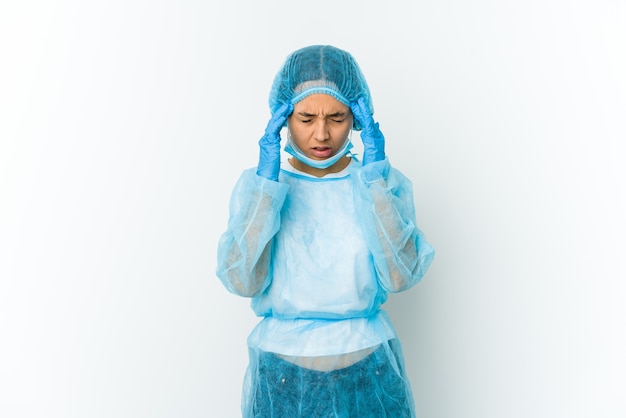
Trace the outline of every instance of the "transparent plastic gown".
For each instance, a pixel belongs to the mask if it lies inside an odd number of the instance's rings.
[[[228,228],[219,242],[217,275],[231,293],[252,298],[252,308],[262,319],[248,338],[250,360],[244,381],[242,411],[244,417],[414,417],[414,408],[410,385],[405,375],[403,355],[392,324],[381,306],[389,293],[406,290],[418,282],[427,270],[434,256],[434,251],[416,225],[411,182],[391,166],[387,159],[363,167],[355,160],[342,172],[319,178],[309,176],[284,163],[277,183],[257,176],[254,169],[246,170],[237,183],[231,198]]]

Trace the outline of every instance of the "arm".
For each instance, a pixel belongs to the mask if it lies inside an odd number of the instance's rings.
[[[233,190],[230,203],[228,228],[221,238],[218,247],[218,258],[217,275],[230,292],[243,296],[252,297],[263,291],[269,284],[271,277],[272,238],[280,228],[280,211],[286,196],[288,186],[278,182],[280,166],[280,131],[294,107],[290,104],[284,104],[273,114],[265,129],[265,133],[259,141],[259,163],[255,173],[252,169],[244,172]]]
[[[361,137],[364,147],[362,168],[353,169],[351,176],[355,182],[355,204],[358,216],[363,221],[363,232],[374,259],[380,285],[389,292],[397,292],[408,289],[419,281],[430,265],[434,256],[434,251],[416,225],[411,182],[398,171],[391,169],[384,151],[385,139],[364,98],[360,98],[350,106],[354,116],[362,125]]]
[[[405,290],[416,284],[423,276],[434,258],[434,250],[426,240],[423,234],[416,225],[411,182],[398,171],[391,168],[387,159],[371,163],[365,167],[353,169],[352,176],[355,182],[355,205],[363,226],[363,232],[374,259],[380,285],[389,292],[397,292]]]
[[[217,275],[228,290],[233,293],[241,296],[252,297],[263,291],[269,284],[271,280],[271,265],[272,239],[279,229],[280,225],[280,211],[284,202],[288,189],[287,185],[272,181],[255,174],[253,170],[246,170],[234,188],[230,201],[228,227],[226,232],[222,236],[218,245],[218,258]]]

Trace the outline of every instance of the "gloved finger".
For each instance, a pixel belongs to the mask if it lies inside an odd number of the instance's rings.
[[[293,111],[293,104],[289,103],[285,103],[278,108],[268,123],[266,130],[266,133],[278,133],[281,129],[289,116]]]
[[[350,105],[350,108],[355,118],[361,125],[365,126],[370,125],[373,120],[368,107],[363,97],[359,97],[356,102],[352,102]]]

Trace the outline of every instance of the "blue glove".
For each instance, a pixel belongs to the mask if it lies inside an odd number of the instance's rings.
[[[351,103],[350,108],[355,118],[362,125],[361,138],[364,146],[363,161],[363,166],[373,162],[385,160],[384,146],[385,140],[383,135],[379,128],[379,124],[375,122],[364,99],[361,97],[355,102]]]
[[[278,108],[270,120],[265,130],[265,135],[259,140],[260,154],[257,170],[257,175],[261,176],[274,181],[278,181],[278,177],[280,168],[280,159],[281,155],[280,144],[280,132],[286,120],[293,110],[293,104],[287,103]]]

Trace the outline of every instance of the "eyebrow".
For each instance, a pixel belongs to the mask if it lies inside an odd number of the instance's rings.
[[[326,117],[342,117],[346,115],[346,112],[339,111],[331,114],[326,115]],[[304,117],[312,117],[319,116],[316,114],[312,114],[305,112],[298,112],[298,114]]]

